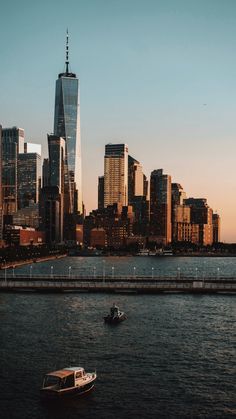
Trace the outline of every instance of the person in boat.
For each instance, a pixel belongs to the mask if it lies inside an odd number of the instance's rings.
[[[119,310],[118,306],[114,305],[116,304],[114,302],[113,305],[110,310],[110,315],[113,317],[117,316],[119,312]]]

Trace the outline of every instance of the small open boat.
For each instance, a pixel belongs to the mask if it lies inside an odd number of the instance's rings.
[[[70,396],[75,396],[80,395],[89,391],[93,388],[96,378],[96,372],[88,373],[85,372],[84,368],[80,367],[69,367],[46,374],[43,381],[43,385],[40,391],[41,395],[46,398],[60,398]]]
[[[124,312],[120,311],[118,305],[117,307],[114,303],[113,305],[110,309],[110,314],[104,317],[104,321],[107,323],[114,324],[121,323],[119,322],[126,320],[124,319],[128,319],[127,318]]]

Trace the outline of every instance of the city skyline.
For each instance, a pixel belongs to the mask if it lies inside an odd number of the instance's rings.
[[[42,143],[44,157],[46,157],[47,133],[53,132],[53,118],[54,78],[64,63],[64,38],[67,25],[71,34],[71,66],[81,79],[81,115],[84,201],[87,212],[97,207],[97,177],[103,173],[103,161],[104,145],[108,143],[127,143],[131,154],[140,161],[148,178],[152,170],[162,167],[172,177],[173,181],[181,183],[188,196],[205,198],[222,219],[222,241],[236,242],[236,225],[235,220],[236,202],[233,194],[236,184],[236,172],[234,168],[234,160],[236,129],[234,122],[236,103],[234,73],[236,65],[233,55],[233,40],[236,33],[234,22],[236,7],[230,0],[225,8],[217,1],[200,2],[196,5],[190,5],[185,1],[178,2],[178,8],[173,1],[166,6],[162,0],[158,2],[148,1],[146,7],[140,2],[99,2],[92,2],[89,6],[82,2],[72,4],[78,13],[79,25],[72,13],[60,3],[57,25],[46,30],[35,21],[34,40],[28,39],[33,27],[33,17],[44,12],[46,21],[52,17],[52,6],[45,3],[32,7],[29,2],[23,0],[23,12],[16,6],[17,13],[12,16],[13,21],[25,13],[27,25],[16,37],[8,31],[6,25],[10,10],[8,5],[3,6],[3,24],[0,30],[4,65],[1,69],[0,87],[2,100],[0,105],[1,123],[4,128],[15,126],[24,128],[26,141]],[[22,54],[27,58],[27,81],[25,69],[13,65]],[[6,36],[8,48],[4,48]],[[43,60],[42,53],[48,58]]]

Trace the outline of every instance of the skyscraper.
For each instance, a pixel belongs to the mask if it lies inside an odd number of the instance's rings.
[[[144,194],[144,176],[142,168],[142,166],[139,161],[135,160],[134,158],[129,155],[128,158],[128,200],[130,205],[132,205],[135,196],[143,196]]]
[[[98,209],[103,209],[104,207],[104,176],[99,176],[98,179]]]
[[[128,146],[125,144],[108,144],[105,146],[104,169],[104,207],[118,203],[124,206],[128,205]]]
[[[142,166],[139,162],[129,155],[128,158],[128,199],[129,205],[131,205],[133,209],[134,215],[133,233],[139,235],[146,235],[148,231],[149,215],[149,203],[147,199],[148,187],[148,182],[143,172]]]
[[[66,159],[66,150],[65,139],[61,137],[54,135],[48,135],[48,139],[49,161],[49,185],[55,187],[56,185],[59,189],[59,193],[64,195],[65,189],[65,184],[67,180],[68,174],[67,176]]]
[[[82,190],[81,167],[81,155],[80,132],[80,120],[79,97],[79,81],[75,73],[72,73],[69,68],[69,56],[68,33],[67,30],[66,47],[66,51],[65,72],[59,74],[56,83],[55,102],[54,125],[54,134],[55,136],[64,138],[66,150],[66,160],[68,168],[68,184],[69,188],[68,193],[68,199],[69,213],[74,213],[78,211],[82,214]]]
[[[191,223],[199,225],[199,243],[202,245],[212,245],[213,239],[213,228],[212,221],[213,211],[207,203],[207,199],[203,198],[189,198],[184,200],[184,204],[190,206],[191,210]]]
[[[3,210],[4,215],[10,215],[14,214],[17,210],[17,182],[18,160],[18,153],[24,153],[24,130],[20,128],[14,127],[12,128],[6,128],[2,130],[2,188]]]
[[[220,217],[217,213],[213,213],[212,222],[213,220],[213,243],[219,243],[220,241]]]
[[[171,176],[164,174],[162,169],[152,171],[150,181],[150,228],[152,234],[158,236],[163,244],[167,244],[171,242]]]
[[[18,184],[18,208],[20,209],[25,207],[29,205],[30,201],[34,201],[34,203],[38,203],[39,197],[39,192],[41,173],[41,156],[37,153],[33,152],[25,153],[20,153],[18,156],[18,170],[17,174]]]

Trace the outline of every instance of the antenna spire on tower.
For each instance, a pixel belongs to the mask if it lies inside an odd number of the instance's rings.
[[[68,29],[67,27],[66,38],[66,62],[65,60],[66,68],[66,74],[70,73],[69,72],[69,38]]]

